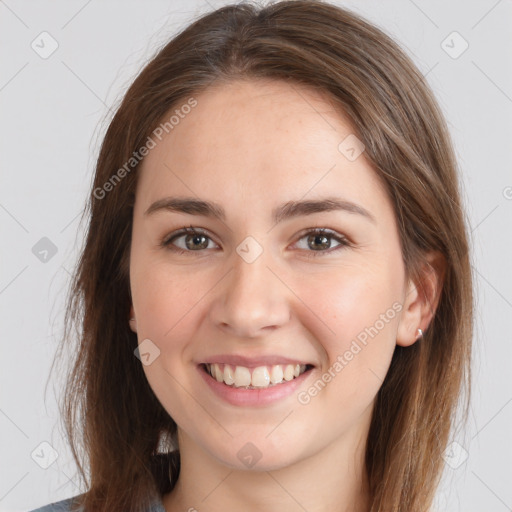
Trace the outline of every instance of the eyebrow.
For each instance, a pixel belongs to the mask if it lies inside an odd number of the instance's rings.
[[[335,197],[328,197],[323,199],[311,200],[289,201],[273,209],[271,218],[275,224],[293,218],[301,216],[330,211],[344,211],[353,214],[357,214],[376,224],[376,218],[367,210],[361,206],[355,203]],[[225,210],[218,203],[191,197],[167,197],[158,200],[151,204],[144,214],[146,216],[153,214],[160,211],[170,211],[213,218],[225,221],[226,217]]]

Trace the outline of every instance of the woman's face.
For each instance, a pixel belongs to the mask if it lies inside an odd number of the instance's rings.
[[[398,337],[404,344],[413,343],[416,325],[402,326],[408,290],[393,207],[348,124],[318,92],[280,82],[233,82],[195,96],[196,106],[180,109],[172,127],[144,159],[137,188],[131,247],[130,275],[135,321],[130,324],[137,333],[145,375],[160,402],[177,423],[181,440],[191,442],[207,460],[237,468],[277,469],[341,445],[362,442],[367,434],[373,402],[386,374]],[[205,363],[212,363],[214,376],[206,374]],[[182,228],[194,228],[198,234],[178,233]],[[309,370],[295,377],[296,367]],[[316,234],[309,231],[323,228],[327,231]]]

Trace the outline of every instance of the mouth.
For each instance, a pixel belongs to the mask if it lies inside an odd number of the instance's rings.
[[[253,368],[237,365],[232,365],[224,363],[203,363],[199,365],[206,374],[220,383],[232,388],[238,388],[250,390],[255,389],[259,390],[281,385],[282,384],[291,381],[312,370],[314,366],[310,364],[302,364],[298,363],[290,364],[284,364],[264,365]]]

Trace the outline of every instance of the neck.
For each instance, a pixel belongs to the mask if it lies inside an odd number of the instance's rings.
[[[224,465],[207,453],[182,431],[179,432],[181,463],[180,476],[172,492],[164,496],[163,503],[167,512],[190,511],[199,510],[213,512],[238,509],[259,512],[296,512],[301,509],[310,512],[325,512],[335,510],[342,512],[369,512],[369,502],[364,460],[367,429],[362,436],[360,430],[345,435],[329,445],[324,450],[279,469],[271,470],[239,470]]]

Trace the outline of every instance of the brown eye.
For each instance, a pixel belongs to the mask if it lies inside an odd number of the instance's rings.
[[[313,234],[308,236],[308,245],[311,249],[315,250],[322,249],[329,249],[331,244],[330,237],[323,234],[322,235],[318,234]]]
[[[321,229],[315,229],[307,231],[299,240],[306,239],[306,247],[299,247],[309,253],[308,256],[316,256],[327,253],[330,253],[351,245],[346,238],[332,231],[323,228]],[[336,241],[338,245],[333,247],[332,248],[332,240]]]
[[[191,250],[200,249],[206,249],[208,246],[208,238],[201,234],[189,234],[185,235],[181,235],[184,237],[186,247]]]
[[[171,250],[179,252],[198,252],[209,248],[209,243],[213,240],[199,229],[190,227],[191,228],[185,228],[175,233],[163,241],[161,245]],[[178,239],[180,243],[177,243]]]

